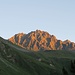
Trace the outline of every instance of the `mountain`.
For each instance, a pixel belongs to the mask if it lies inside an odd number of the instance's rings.
[[[39,30],[35,30],[37,31],[33,31],[27,34],[22,33],[16,34],[12,37],[8,39],[10,40],[8,41],[12,41],[11,42],[20,46],[26,49],[31,50],[37,51],[48,50],[75,50],[75,43],[68,40],[62,41],[63,40],[59,40],[53,35],[51,35],[47,32]]]
[[[75,58],[75,52],[73,51],[59,50],[53,51],[55,50],[46,51],[42,51],[36,52],[24,49],[24,48],[18,46],[18,45],[11,43],[11,42],[0,37],[0,75],[70,75],[74,74],[75,75],[75,72],[74,68],[75,67],[70,65],[73,65],[70,63],[73,63],[74,66],[75,60],[74,60]]]

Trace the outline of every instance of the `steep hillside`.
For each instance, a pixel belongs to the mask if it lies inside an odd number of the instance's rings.
[[[28,50],[40,51],[43,50],[43,51],[46,50],[75,50],[75,43],[68,40],[62,41],[63,40],[59,40],[53,35],[51,35],[47,32],[39,30],[35,30],[37,31],[33,31],[27,34],[21,33],[15,35],[8,40],[11,41],[11,42],[20,46]]]
[[[73,51],[74,52],[70,51],[64,51],[62,50],[58,51],[60,50],[54,51],[47,51],[41,52],[43,51],[39,52],[33,52],[23,49],[20,47],[16,45],[15,45],[8,41],[1,38],[0,39],[0,75],[63,75],[64,71],[63,73],[63,66],[64,68],[68,74],[68,75],[72,75],[71,70],[70,72],[71,67],[70,65],[71,61],[75,59],[75,52]]]

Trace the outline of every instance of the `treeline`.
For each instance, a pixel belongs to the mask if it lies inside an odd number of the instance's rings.
[[[71,67],[70,72],[74,75],[75,75],[75,59],[73,62],[71,59]]]
[[[67,69],[65,67],[62,68],[62,73],[63,73],[63,75],[75,75],[75,60],[71,60],[71,63],[70,63],[70,69],[69,70],[70,72],[68,73]],[[70,73],[70,74],[69,74]]]

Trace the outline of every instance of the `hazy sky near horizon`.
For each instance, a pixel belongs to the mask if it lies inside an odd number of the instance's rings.
[[[75,42],[75,0],[0,0],[0,36],[6,39],[9,38],[15,34],[19,33],[20,32],[29,33],[31,31],[35,31],[37,29],[46,31],[50,33],[51,34],[55,35],[58,39],[63,40],[69,39],[70,40]]]

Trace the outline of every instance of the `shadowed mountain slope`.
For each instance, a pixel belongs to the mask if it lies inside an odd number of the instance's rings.
[[[47,50],[49,51],[41,51],[37,52],[26,50],[16,45],[11,43],[11,42],[0,37],[0,75],[63,75],[64,72],[62,71],[63,67],[65,68],[68,74],[68,75],[72,75],[72,73],[70,71],[71,67],[70,65],[71,61],[75,59],[75,52],[73,51],[55,50],[57,51],[49,50],[51,51]]]

